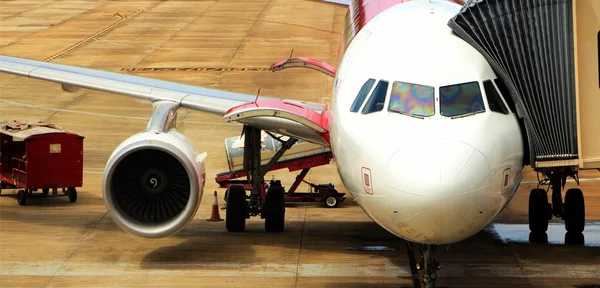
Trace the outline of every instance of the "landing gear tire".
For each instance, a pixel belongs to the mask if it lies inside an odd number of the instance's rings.
[[[77,201],[77,192],[75,188],[73,187],[69,187],[66,192],[66,193],[68,197],[70,202],[74,202],[73,203]]]
[[[282,186],[271,186],[267,191],[265,207],[265,230],[268,232],[283,232],[285,227],[285,192]]]
[[[534,189],[530,192],[529,201],[529,228],[531,232],[535,234],[539,233],[543,233],[547,232],[550,208],[546,191],[542,189]]]
[[[584,231],[585,221],[585,207],[583,194],[580,189],[575,188],[567,190],[565,197],[564,209],[565,229],[570,233],[580,234]]]
[[[18,203],[23,206],[24,205],[26,205],[27,201],[27,194],[25,190],[19,190],[17,196]]]
[[[338,199],[335,194],[334,196],[333,194],[328,196],[327,196],[324,202],[325,206],[325,207],[329,208],[333,208],[337,207],[339,203]]]
[[[243,232],[245,229],[245,223],[247,211],[246,193],[243,186],[234,185],[230,187],[226,193],[227,195],[226,217],[225,221],[226,223],[226,227],[229,232]]]

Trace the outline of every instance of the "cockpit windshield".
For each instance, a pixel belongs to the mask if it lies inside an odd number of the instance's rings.
[[[434,87],[410,83],[395,81],[392,86],[390,102],[389,103],[388,111],[420,117],[426,117],[433,116],[435,112],[434,95]]]
[[[440,114],[444,116],[451,117],[465,116],[485,111],[483,100],[479,84],[478,82],[469,82],[460,84],[446,86],[440,87],[439,91],[440,97]]]

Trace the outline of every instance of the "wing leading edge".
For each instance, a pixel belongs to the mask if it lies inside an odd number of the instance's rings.
[[[0,55],[0,72],[2,72],[59,83],[65,91],[74,92],[78,87],[123,95],[151,101],[170,101],[178,103],[180,107],[223,116],[233,107],[254,102],[257,95],[246,94],[189,85],[149,78],[87,68],[51,63],[8,56]],[[285,131],[292,131],[301,132],[302,139],[315,143],[324,144],[322,137],[307,139],[306,135],[315,135],[314,130],[300,122],[284,119],[275,114],[270,117],[263,115],[251,124],[246,124],[259,126],[263,129],[275,131],[293,137],[301,136],[294,133],[285,133]],[[286,102],[293,102],[320,114],[326,110],[326,104],[312,103],[287,99]],[[260,96],[260,100],[285,101],[272,97]],[[284,122],[286,127],[281,127]]]
[[[229,108],[245,103],[254,101],[255,95],[227,91],[183,84],[167,81],[106,71],[39,61],[0,55],[0,72],[4,72],[63,84],[63,88],[70,90],[74,87],[79,87],[129,96],[153,101],[164,100],[179,102],[181,107],[220,115],[224,115]],[[307,107],[316,111],[322,112],[326,108],[324,104],[302,102],[296,101]],[[272,97],[260,96],[260,99],[278,99]]]

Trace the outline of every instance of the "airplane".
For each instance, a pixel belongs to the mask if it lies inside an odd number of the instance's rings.
[[[103,179],[103,194],[107,208],[116,224],[124,230],[139,236],[151,238],[165,237],[179,231],[189,223],[197,211],[206,181],[204,162],[207,153],[199,153],[193,143],[175,129],[177,109],[184,108],[223,116],[225,120],[244,124],[244,169],[253,188],[249,197],[241,186],[230,187],[227,192],[226,226],[229,231],[238,232],[245,230],[245,220],[252,216],[265,217],[265,230],[280,233],[284,228],[285,211],[282,187],[272,186],[264,192],[265,167],[260,164],[260,135],[262,131],[287,136],[280,150],[267,165],[273,165],[283,153],[299,140],[321,145],[331,150],[340,178],[353,199],[374,222],[398,237],[422,247],[425,274],[422,281],[429,287],[434,287],[438,266],[432,254],[436,247],[462,241],[479,232],[494,220],[508,204],[519,187],[524,166],[524,142],[513,104],[504,85],[485,59],[477,50],[453,33],[446,23],[466,4],[461,0],[328,0],[349,5],[336,67],[314,59],[298,57],[284,60],[273,65],[273,70],[295,67],[308,67],[335,77],[331,105],[232,92],[104,71],[0,55],[0,71],[58,83],[69,93],[84,88],[114,93],[148,100],[155,108],[146,130],[130,137],[118,146],[108,160]],[[544,231],[545,215],[535,212],[532,230]],[[544,203],[534,199],[533,203],[545,209]]]

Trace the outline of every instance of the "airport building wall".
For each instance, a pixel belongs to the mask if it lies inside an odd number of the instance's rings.
[[[575,0],[573,4],[574,5],[575,55],[576,59],[575,63],[576,71],[576,95],[577,103],[579,152],[580,151],[579,168],[600,168],[600,0]]]

